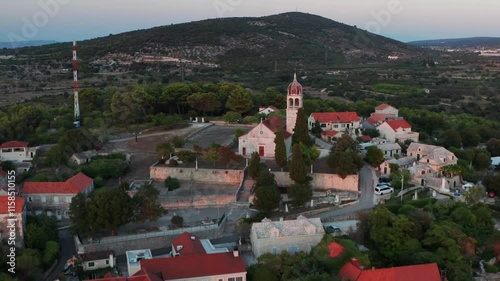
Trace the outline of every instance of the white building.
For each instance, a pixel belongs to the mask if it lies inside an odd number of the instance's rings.
[[[110,268],[114,268],[116,264],[116,258],[114,250],[108,250],[106,251],[102,251],[85,254],[80,254],[80,258],[82,262],[82,266],[84,271],[90,271],[98,269]]]
[[[266,253],[270,253],[277,254],[283,251],[287,251],[293,253],[301,251],[309,253],[313,247],[319,243],[325,234],[321,220],[318,218],[313,218],[309,219],[303,216],[299,216],[296,220],[286,220],[272,221],[266,218],[259,223],[252,224],[250,239],[252,244],[252,250],[255,256],[258,257]]]
[[[409,140],[417,142],[419,138],[419,132],[413,132],[410,124],[404,119],[398,120],[388,120],[384,122],[377,127],[380,133],[380,136],[392,142],[406,142],[404,141]]]
[[[271,105],[272,106],[265,107],[263,106],[259,107],[259,112],[257,113],[262,114],[269,115],[271,113],[280,110],[276,107]]]
[[[28,143],[20,141],[10,141],[4,143],[0,145],[0,161],[9,161],[16,162],[32,161],[36,154],[36,147],[28,148]]]
[[[145,249],[141,250],[136,250],[126,251],[127,265],[128,272],[128,276],[132,276],[140,270],[141,270],[140,261],[146,259],[153,259],[152,254],[150,249]]]
[[[320,127],[324,133],[329,132],[336,132],[334,137],[339,137],[343,134],[346,133],[351,136],[354,137],[358,135],[360,127],[360,118],[356,112],[314,112],[309,116],[308,121],[308,129],[311,130],[317,121],[320,125]]]

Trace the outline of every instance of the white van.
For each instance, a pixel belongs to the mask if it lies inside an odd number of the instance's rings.
[[[394,192],[394,189],[392,187],[386,186],[379,186],[375,187],[375,194],[379,195],[383,195],[385,194]]]

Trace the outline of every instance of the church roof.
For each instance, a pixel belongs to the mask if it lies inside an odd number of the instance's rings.
[[[302,87],[302,86],[297,80],[296,74],[294,72],[294,80],[289,84],[288,89],[288,95],[302,95],[303,88]]]
[[[279,127],[282,127],[284,131],[284,135],[285,139],[286,139],[292,135],[284,129],[287,127],[285,121],[278,116],[277,115],[273,115],[261,123],[264,125],[268,128],[273,132],[276,133]]]

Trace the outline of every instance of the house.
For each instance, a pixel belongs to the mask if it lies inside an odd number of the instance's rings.
[[[59,220],[65,218],[69,218],[69,205],[73,197],[80,193],[84,193],[88,197],[94,189],[93,179],[80,172],[79,174],[75,175],[64,182],[25,182],[21,192],[22,196],[26,198],[28,210],[29,214],[35,215],[46,214],[49,216],[54,216]]]
[[[277,107],[270,105],[272,106],[262,107],[264,106],[259,107],[259,112],[257,113],[262,114],[269,115],[271,113],[276,111],[280,111],[279,110]]]
[[[9,239],[12,234],[10,233],[15,233],[15,246],[20,248],[24,248],[24,232],[26,228],[26,209],[25,198],[16,196],[0,196],[0,239],[5,241]]]
[[[379,165],[379,167],[377,167],[378,171],[383,175],[390,175],[391,173],[390,162],[387,161],[389,160],[385,160],[384,162]]]
[[[158,258],[145,260],[141,260],[140,264],[141,268],[137,275],[142,274],[150,276],[154,274],[160,278],[157,280],[174,281],[188,280],[197,281],[218,281],[222,280],[226,281],[246,281],[246,270],[244,262],[238,251],[236,250],[231,252],[211,254],[200,254],[181,256],[174,258]]]
[[[79,255],[82,265],[84,271],[89,271],[98,269],[111,268],[115,267],[116,263],[116,258],[114,250],[105,250],[107,251],[102,251],[85,254],[81,254]]]
[[[244,157],[249,157],[254,152],[258,152],[261,157],[270,158],[274,158],[275,150],[275,145],[274,141],[278,128],[282,127],[284,131],[285,143],[287,155],[290,155],[291,145],[291,137],[293,133],[297,117],[297,112],[299,108],[302,108],[303,90],[302,86],[298,83],[295,73],[294,76],[294,80],[289,84],[288,89],[287,99],[286,120],[282,120],[279,116],[274,115],[263,121],[243,136],[239,137],[238,144],[238,153]]]
[[[449,174],[443,173],[441,169],[446,166],[457,164],[458,160],[454,154],[443,147],[413,142],[410,145],[407,150],[407,155],[417,161],[408,169],[412,175],[414,182],[423,186],[427,186],[444,191],[449,191],[450,188],[461,185],[461,179],[459,175]]]
[[[398,117],[398,109],[388,104],[381,104],[376,107],[375,108],[375,113],[372,114],[373,117],[373,115],[384,116],[385,118],[392,119]]]
[[[433,263],[385,268],[377,268],[373,267],[370,269],[364,269],[361,263],[355,259],[346,263],[341,269],[339,273],[342,281],[424,281],[442,281],[441,276],[437,264]]]
[[[28,148],[28,142],[16,141],[11,141],[0,144],[0,161],[9,161],[17,163],[17,162],[32,161],[36,154],[37,147]]]
[[[387,120],[380,124],[377,128],[380,133],[381,137],[382,137],[392,142],[405,142],[406,140],[410,140],[415,142],[418,141],[419,136],[419,132],[413,132],[411,125],[407,121],[403,119],[397,120]]]
[[[415,161],[416,160],[412,157],[408,156],[404,157],[402,157],[398,159],[392,159],[388,160],[388,163],[392,164],[396,164],[401,168],[407,169],[408,168],[412,166]]]
[[[70,162],[75,164],[80,165],[87,163],[89,163],[94,156],[98,155],[97,151],[95,150],[87,150],[89,151],[85,151],[77,153],[72,154],[72,155],[69,160]]]
[[[173,257],[200,254],[210,254],[228,252],[230,251],[227,248],[223,247],[217,247],[213,245],[209,239],[201,239],[195,235],[185,232],[184,233],[172,240],[172,251],[170,252],[170,256]]]
[[[398,143],[394,143],[386,142],[388,143],[379,144],[375,145],[384,153],[384,157],[387,159],[391,159],[393,158],[397,155],[401,155],[402,148],[401,147]]]
[[[150,249],[144,249],[142,250],[134,250],[126,251],[127,265],[128,272],[128,276],[132,276],[141,270],[141,268],[140,261],[143,260],[148,259],[152,259],[153,257]]]
[[[301,251],[309,253],[313,247],[320,242],[325,233],[323,226],[319,218],[313,218],[309,219],[303,216],[299,216],[296,220],[286,220],[272,221],[266,218],[259,223],[252,224],[250,237],[252,245],[252,250],[255,256],[258,257],[266,253],[271,253],[276,254],[285,251],[292,253]]]
[[[356,112],[314,112],[309,116],[308,121],[308,129],[311,130],[315,125],[318,121],[323,132],[333,131],[337,131],[339,133],[335,135],[339,138],[342,134],[346,133],[351,136],[358,136],[360,128],[360,118]]]

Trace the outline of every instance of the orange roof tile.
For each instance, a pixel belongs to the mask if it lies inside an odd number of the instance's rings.
[[[312,114],[315,120],[321,123],[325,123],[329,122],[334,123],[345,123],[358,122],[361,120],[360,119],[356,112],[316,112]]]
[[[337,135],[340,132],[333,130],[331,131],[325,131],[321,133],[322,135],[327,136],[333,137]]]
[[[440,273],[438,267],[436,263],[428,263],[430,264],[425,264],[405,266],[377,269],[373,269],[363,270],[360,275],[357,281],[423,281],[421,280],[430,281],[441,281]]]
[[[410,128],[411,130],[411,125],[405,120],[403,119],[399,119],[401,120],[389,120],[384,122],[386,123],[395,131],[400,128]]]
[[[24,194],[37,194],[52,193],[73,194],[77,194],[85,190],[94,180],[82,173],[80,173],[68,179],[66,182],[25,182],[21,192]]]
[[[286,128],[286,122],[279,117],[280,116],[275,115],[272,116],[262,122],[262,124],[263,124],[273,132],[276,133],[279,127],[282,127],[284,130],[284,135],[285,139],[286,139],[292,135],[284,129]]]
[[[342,267],[339,273],[343,280],[348,281],[357,281],[359,276],[360,276],[362,270],[355,264],[351,261],[349,261]]]
[[[344,247],[338,243],[337,242],[333,242],[328,245],[329,253],[329,257],[331,258],[335,258],[337,257],[344,252]]]
[[[383,103],[385,104],[381,104],[376,107],[375,106],[375,110],[383,110],[389,107],[393,107],[391,105],[387,104]]]
[[[206,252],[201,243],[200,239],[197,237],[187,232],[184,232],[179,236],[172,240],[172,245],[175,248],[176,252],[180,253],[181,256],[187,255],[198,254],[205,254]],[[182,246],[182,250],[177,250],[177,246]]]
[[[7,214],[9,213],[8,206],[9,208],[9,203],[12,204],[11,202],[15,202],[15,213],[21,213],[23,209],[25,201],[25,198],[23,197],[16,196],[15,199],[15,201],[9,201],[8,198],[10,196],[0,196],[0,213],[3,214]]]
[[[28,147],[28,142],[18,141],[8,141],[10,142],[6,142],[0,145],[0,148],[9,148]]]

